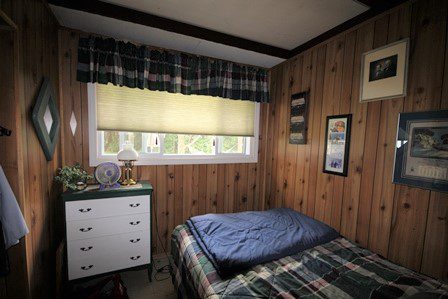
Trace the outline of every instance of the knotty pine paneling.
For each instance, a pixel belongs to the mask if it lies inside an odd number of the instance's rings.
[[[153,227],[154,253],[160,253],[170,248],[170,235],[175,226],[183,223],[190,217],[195,215],[216,212],[223,213],[249,210],[264,209],[264,204],[259,202],[263,184],[265,178],[264,171],[267,159],[265,138],[268,129],[267,124],[264,120],[268,113],[269,105],[261,105],[261,113],[259,163],[245,164],[230,164],[151,166],[137,166],[137,179],[150,181],[155,188],[154,197],[154,216],[157,216],[158,231]],[[60,62],[59,73],[61,82],[59,91],[62,103],[62,160],[64,165],[69,165],[78,162],[88,169],[93,170],[89,166],[88,137],[87,85],[76,81],[77,49],[80,32],[61,28],[59,32],[59,56]],[[76,116],[78,127],[73,136],[69,123],[72,112]],[[286,136],[286,125],[284,124],[284,136]]]
[[[169,237],[172,229],[192,215],[213,212],[220,213],[288,206],[324,221],[337,229],[345,236],[403,265],[436,277],[448,279],[448,199],[446,194],[391,184],[397,117],[400,112],[448,108],[448,70],[447,23],[448,5],[447,1],[410,1],[306,51],[271,70],[271,104],[262,105],[260,129],[259,161],[255,164],[183,165],[137,167],[137,177],[154,183],[158,231],[153,227],[155,253],[170,247]],[[54,296],[54,257],[61,230],[57,218],[59,188],[52,181],[57,166],[80,162],[88,169],[88,145],[87,92],[86,85],[76,81],[77,47],[79,33],[64,29],[57,31],[57,22],[42,0],[3,0],[0,6],[19,27],[17,43],[13,51],[6,46],[12,37],[2,34],[2,53],[11,58],[2,64],[2,73],[16,66],[15,87],[5,93],[12,105],[8,106],[7,122],[17,133],[5,148],[10,165],[5,167],[30,228],[27,238],[10,251],[14,269],[11,275],[0,281],[0,298],[46,298]],[[359,105],[360,55],[365,51],[400,39],[411,36],[408,97]],[[62,123],[61,140],[52,162],[45,160],[30,118],[30,114],[43,76],[50,76],[59,96]],[[326,115],[353,113],[352,140],[350,154],[349,176],[345,178],[322,173],[323,139]],[[289,145],[288,140],[289,99],[291,94],[310,89],[308,140],[307,145]],[[69,121],[73,112],[79,126],[74,136],[70,132]],[[8,81],[2,80],[5,89]]]
[[[6,292],[7,298],[55,298],[55,265],[56,247],[61,238],[61,227],[57,221],[58,199],[61,189],[53,180],[55,171],[61,164],[60,146],[56,147],[53,161],[47,162],[45,158],[31,119],[31,113],[44,76],[50,77],[55,90],[59,90],[58,41],[58,23],[43,0],[3,0],[0,5],[1,9],[14,21],[18,28],[16,40],[12,54],[2,50],[2,76],[8,74],[14,76],[15,91],[13,96],[3,98],[3,87],[2,92],[2,112],[7,113],[4,119],[14,120],[15,124],[7,122],[13,129],[13,137],[9,137],[15,144],[2,149],[1,157],[8,157],[7,162],[1,159],[2,166],[7,166],[7,174],[19,203],[23,211],[30,232],[24,240],[10,250],[11,255],[12,273],[5,278],[6,282],[4,287],[0,285],[1,293]],[[2,42],[2,47],[7,46]]]
[[[222,213],[284,206],[293,208],[323,221],[338,229],[343,235],[399,263],[430,275],[447,278],[447,204],[445,195],[391,184],[397,118],[399,113],[405,111],[423,111],[447,106],[444,95],[448,94],[446,51],[447,3],[433,1],[412,1],[385,13],[296,56],[271,70],[271,104],[261,106],[259,162],[254,164],[187,165],[165,166],[145,166],[137,168],[137,178],[151,181],[155,187],[156,211],[160,238],[153,245],[156,253],[169,247],[169,236],[172,229],[192,215],[214,212]],[[76,81],[76,49],[80,32],[63,29],[59,31],[59,50],[61,87],[60,93],[63,104],[62,148],[64,165],[79,162],[88,167],[87,93],[85,84]],[[363,104],[359,103],[359,79],[362,52],[411,36],[411,54],[408,97]],[[352,140],[350,151],[349,174],[346,178],[322,173],[325,120],[326,115],[353,113]],[[289,145],[288,138],[289,99],[291,94],[310,89],[308,141],[307,145]],[[73,137],[69,127],[69,120],[73,111],[79,125]],[[437,44],[437,51],[431,51],[432,46]]]
[[[0,137],[0,163],[10,183],[12,189],[23,211],[24,211],[24,200],[23,173],[19,173],[18,169],[23,169],[23,161],[20,152],[20,115],[19,106],[14,104],[18,90],[18,85],[16,80],[18,68],[17,63],[18,58],[17,53],[17,31],[0,30],[0,51],[5,59],[0,65],[0,90],[2,91],[0,105],[0,124],[12,131],[11,137]],[[27,282],[27,271],[26,264],[23,259],[26,255],[26,245],[24,239],[18,244],[10,248],[8,253],[10,264],[10,275],[0,278],[0,299],[12,298],[12,294],[16,294],[20,297],[26,297],[29,290]]]
[[[445,194],[404,186],[391,184],[397,121],[399,112],[436,110],[448,108],[448,62],[447,31],[448,1],[420,0],[403,4],[292,58],[272,69],[271,83],[272,101],[268,117],[267,151],[264,198],[268,207],[288,206],[321,220],[339,230],[342,235],[400,264],[429,275],[448,280],[448,198]],[[407,97],[359,104],[359,91],[361,53],[401,39],[410,36],[410,58]],[[322,173],[325,121],[327,115],[353,113],[348,176],[346,178]],[[289,94],[307,89],[311,91],[308,119],[308,144],[292,146],[285,142],[285,127],[288,123]]]
[[[448,3],[444,1],[420,1],[413,4],[411,15],[411,40],[415,41],[412,47],[412,59],[410,60],[408,96],[404,99],[404,111],[424,111],[440,109],[443,76],[448,74],[444,74],[444,65],[442,61],[446,63],[445,56]],[[392,220],[391,238],[389,245],[389,254],[391,258],[414,268],[421,267],[423,249],[430,201],[432,192],[425,190],[403,186],[396,186],[395,193],[394,210]],[[401,251],[402,247],[413,248],[413,251]],[[443,265],[443,261],[438,261]],[[434,231],[429,234],[437,233]]]

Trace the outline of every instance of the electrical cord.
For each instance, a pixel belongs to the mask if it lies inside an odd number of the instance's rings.
[[[158,221],[157,210],[157,199],[153,194],[153,198],[155,205],[155,210],[154,215],[155,213],[155,217],[156,234],[165,255],[168,261],[168,264],[161,266],[163,267],[157,268],[155,265],[153,266],[156,271],[154,278],[157,281],[163,281],[168,279],[172,276],[171,275],[173,269],[171,264],[171,260],[162,241],[162,239],[159,233]],[[168,276],[160,278],[158,278],[158,274],[161,274],[159,273],[165,274],[169,274]],[[154,195],[154,190],[153,193]]]

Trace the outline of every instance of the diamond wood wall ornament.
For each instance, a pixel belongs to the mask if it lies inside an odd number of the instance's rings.
[[[72,112],[69,124],[70,124],[71,131],[73,136],[75,135],[77,127],[77,122],[76,117],[73,111]]]
[[[55,93],[50,80],[48,77],[44,77],[44,79],[37,98],[32,114],[32,118],[36,131],[47,161],[52,161],[56,144],[58,139],[60,127],[60,121],[59,112],[56,103]]]

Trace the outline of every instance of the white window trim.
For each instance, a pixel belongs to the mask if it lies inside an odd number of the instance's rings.
[[[255,107],[254,128],[254,137],[250,137],[250,154],[230,154],[218,153],[214,155],[164,155],[160,153],[148,154],[140,157],[135,165],[169,165],[192,164],[218,164],[241,163],[257,163],[258,159],[259,130],[260,112],[260,104],[256,103]],[[102,133],[97,131],[96,114],[96,84],[88,83],[88,114],[89,136],[89,165],[94,167],[103,162],[119,162],[116,155],[105,155],[101,154],[99,145],[100,135]],[[219,138],[216,138],[215,148],[217,149],[219,145]]]

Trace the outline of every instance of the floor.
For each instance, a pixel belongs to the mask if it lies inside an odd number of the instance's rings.
[[[142,270],[140,271],[132,271],[124,272],[120,274],[124,283],[127,288],[128,294],[130,299],[164,299],[162,298],[171,299],[176,299],[177,296],[172,283],[170,275],[167,273],[153,273],[153,280],[150,284],[146,270]],[[160,268],[167,264],[167,258],[160,258],[154,260],[156,268]]]
[[[153,271],[153,277],[152,282],[149,282],[147,269],[144,270],[121,272],[120,275],[123,281],[130,299],[177,299],[177,295],[172,283],[170,274],[165,271],[157,273],[155,269]],[[154,256],[154,265],[157,270],[164,266],[168,265],[168,259],[164,256]],[[102,278],[98,278],[76,285],[80,287],[86,287],[97,284]]]

